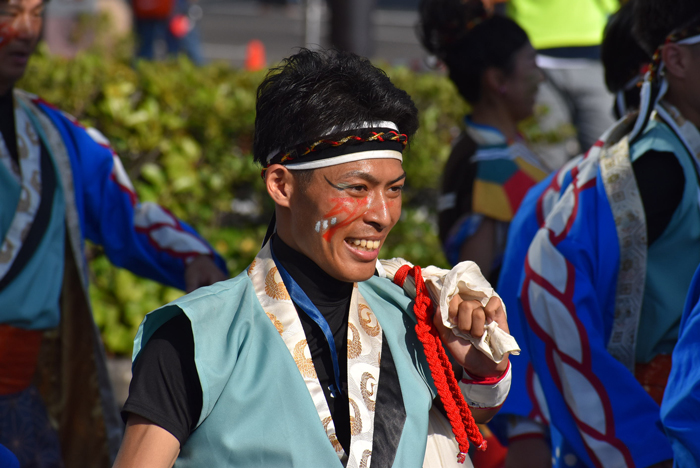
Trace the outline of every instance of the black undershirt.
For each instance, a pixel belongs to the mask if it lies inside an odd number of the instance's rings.
[[[0,131],[10,154],[16,163],[19,163],[19,159],[17,146],[15,124],[14,108],[13,93],[13,89],[11,89],[3,95],[0,96]]]
[[[140,415],[168,431],[183,445],[196,425],[202,410],[202,393],[194,360],[194,341],[189,320],[184,314],[179,314],[158,329],[153,335],[136,360],[128,398],[122,411],[122,418],[126,421],[129,413]],[[313,362],[333,419],[338,440],[348,454],[351,436],[347,392],[347,323],[353,284],[339,281],[331,277],[308,258],[287,246],[275,235],[272,240],[272,247],[277,258],[326,319],[333,333],[339,363],[343,395],[336,398],[331,397],[329,387],[334,381],[334,376],[330,349],[320,328],[302,311],[296,307],[306,335]]]

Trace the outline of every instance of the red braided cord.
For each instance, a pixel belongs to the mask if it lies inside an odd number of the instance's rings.
[[[419,265],[412,268],[405,264],[395,273],[394,282],[402,287],[409,273],[414,277],[416,284],[416,295],[414,310],[417,319],[416,332],[419,339],[423,345],[427,361],[440,398],[444,406],[454,434],[459,445],[460,452],[458,456],[458,462],[464,463],[469,447],[469,440],[481,450],[486,450],[486,443],[478,428],[459,388],[453,370],[433,322],[432,317],[428,312],[432,307],[432,303],[426,289]]]

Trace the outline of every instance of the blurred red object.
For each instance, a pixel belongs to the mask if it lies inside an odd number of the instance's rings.
[[[264,69],[266,66],[265,48],[263,44],[260,40],[254,39],[249,42],[247,46],[245,64],[245,69],[249,71],[258,71]]]
[[[175,16],[171,19],[169,24],[170,32],[177,38],[181,38],[185,36],[191,29],[190,25],[190,21],[188,16],[180,14]]]

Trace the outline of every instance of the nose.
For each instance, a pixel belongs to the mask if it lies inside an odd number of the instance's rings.
[[[379,232],[380,232],[392,226],[393,224],[392,208],[394,203],[401,203],[397,200],[391,200],[382,192],[378,192],[372,199],[368,205],[368,208],[364,217],[366,222],[371,225]]]
[[[14,30],[15,37],[19,39],[27,39],[31,40],[37,37],[41,29],[42,18],[34,15],[31,11],[22,11],[14,20],[12,23],[12,27]]]

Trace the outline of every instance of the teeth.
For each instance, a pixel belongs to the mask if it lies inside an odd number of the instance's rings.
[[[348,242],[353,245],[360,250],[365,250],[370,251],[378,249],[380,245],[380,241],[376,240],[355,239]]]

